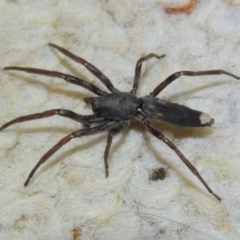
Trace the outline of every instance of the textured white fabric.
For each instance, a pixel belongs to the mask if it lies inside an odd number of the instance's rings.
[[[17,124],[0,132],[0,239],[75,239],[137,239],[239,239],[240,163],[239,139],[240,133],[240,82],[228,76],[183,77],[167,87],[159,97],[208,113],[215,121],[212,128],[196,129],[182,128],[160,123],[154,123],[155,127],[173,141],[185,155],[196,167],[209,185],[224,201],[219,202],[211,196],[196,177],[185,166],[174,152],[147,132],[139,122],[133,121],[125,132],[114,138],[113,145],[109,157],[109,178],[105,178],[103,156],[107,133],[73,140],[48,160],[34,176],[28,187],[23,186],[28,174],[43,154],[63,137],[73,131],[82,128],[81,124],[56,116],[46,119]],[[77,0],[61,1],[57,0],[47,1],[5,1],[0,2],[0,66],[26,66],[61,71],[78,76],[106,90],[98,80],[82,66],[74,62],[48,46],[49,42],[57,44],[84,58],[102,70],[112,81],[115,86],[123,91],[130,91],[133,80],[135,64],[140,57],[152,52],[159,54],[167,54],[165,58],[158,60],[152,59],[144,63],[138,96],[145,96],[170,74],[182,70],[194,71],[212,69],[223,69],[240,76],[240,5],[239,1],[216,0],[198,1],[190,13],[169,14],[164,11],[166,7],[184,5],[188,0],[165,0],[131,1],[127,0],[93,1]],[[13,71],[0,71],[0,125],[16,117],[55,108],[66,108],[81,114],[91,114],[91,109],[84,103],[83,98],[95,95],[86,90],[57,79]],[[163,167],[167,170],[167,177],[162,181],[151,182],[148,178],[152,169]]]

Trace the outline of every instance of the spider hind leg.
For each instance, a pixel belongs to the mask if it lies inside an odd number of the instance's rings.
[[[162,141],[168,146],[177,154],[180,159],[189,169],[202,183],[208,191],[210,193],[219,201],[221,201],[221,199],[219,196],[215,194],[202,177],[197,170],[183,154],[172,142],[161,133],[154,128],[153,128],[148,120],[143,114],[139,112],[135,117],[142,122],[152,135],[158,139]]]

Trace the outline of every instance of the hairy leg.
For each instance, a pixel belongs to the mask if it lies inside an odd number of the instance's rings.
[[[184,75],[187,76],[196,76],[213,75],[218,75],[222,74],[227,75],[239,80],[240,78],[240,77],[237,76],[229,72],[222,70],[209,70],[207,71],[183,71],[177,72],[173,74],[168,77],[153,90],[149,95],[153,97],[157,96],[161,91],[171,83],[180,77]]]
[[[84,66],[94,75],[112,92],[117,92],[120,91],[116,89],[111,82],[109,78],[105,76],[102,72],[93,65],[82,58],[77,56],[69,51],[61,47],[51,43],[49,43],[49,47],[50,46],[58,50],[62,53],[76,62],[81,64]]]
[[[108,122],[96,127],[82,129],[74,132],[68,135],[63,138],[47,152],[44,154],[32,170],[29,175],[24,185],[25,186],[27,186],[30,180],[33,176],[39,167],[45,162],[56,152],[67,143],[74,138],[76,138],[89,135],[96,134],[103,131],[113,127],[119,122],[113,121],[112,122]]]
[[[107,178],[109,174],[108,167],[109,169],[108,164],[107,158],[108,159],[109,152],[112,142],[112,140],[113,136],[114,136],[124,130],[127,126],[129,121],[128,120],[123,122],[122,121],[121,125],[114,128],[110,130],[107,138],[107,143],[104,154],[104,160],[105,170],[105,174],[106,178]]]
[[[101,95],[106,95],[107,93],[99,89],[99,88],[92,84],[86,81],[76,77],[70,75],[55,71],[51,71],[42,69],[34,68],[29,68],[21,67],[12,66],[8,67],[5,67],[4,70],[11,70],[22,71],[35,74],[48,76],[50,77],[61,78],[68,82],[82,87],[98,95],[103,96]]]
[[[31,114],[29,115],[21,116],[13,120],[6,123],[1,127],[0,126],[0,131],[16,123],[19,123],[27,121],[45,118],[57,115],[71,119],[84,124],[100,123],[106,121],[106,119],[100,116],[96,115],[89,115],[83,116],[69,110],[63,109],[53,109],[51,110],[46,111],[39,113]]]
[[[190,170],[193,174],[197,176],[197,177],[202,183],[208,191],[210,193],[218,200],[221,201],[221,198],[212,191],[211,189],[202,177],[197,170],[189,161],[177,147],[168,139],[161,133],[152,127],[150,123],[146,117],[141,113],[139,112],[136,116],[137,119],[143,122],[143,123],[148,130],[158,139],[162,141],[172,149],[179,157],[182,161]]]
[[[135,74],[134,78],[133,87],[131,91],[132,94],[136,95],[136,94],[138,87],[140,79],[142,64],[142,62],[147,61],[149,59],[154,57],[158,59],[165,57],[165,55],[162,55],[160,56],[153,53],[152,53],[148,54],[148,55],[141,58],[137,61],[135,69]]]

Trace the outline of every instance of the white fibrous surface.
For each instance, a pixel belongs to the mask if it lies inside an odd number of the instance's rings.
[[[27,187],[23,186],[28,175],[39,159],[55,144],[62,138],[74,131],[84,128],[82,124],[63,117],[57,116],[12,125],[0,132],[0,239],[85,239],[107,240],[138,239],[162,239],[169,240],[186,239],[203,240],[240,239],[240,146],[240,81],[226,75],[192,76],[183,76],[172,83],[157,96],[165,100],[181,104],[205,113],[215,120],[212,127],[196,128],[183,128],[160,122],[153,121],[154,127],[172,141],[198,170],[201,175],[214,192],[223,199],[220,203],[206,189],[196,176],[186,167],[172,149],[150,134],[140,122],[133,120],[124,132],[114,137],[108,160],[109,164],[109,177],[105,178],[103,156],[106,143],[107,132],[96,135],[74,139],[64,146],[38,169]],[[167,55],[159,60],[153,58],[143,63],[140,85],[137,93],[138,97],[147,95],[168,76],[175,72],[183,70],[198,71],[221,69],[240,76],[240,1],[219,0],[193,1],[190,9],[169,13],[166,9],[188,4],[189,0],[150,0],[146,1],[108,0],[95,1],[75,0],[64,1],[54,0],[50,1],[4,0],[0,2],[0,69],[9,66],[32,67],[59,71],[76,76],[94,84],[103,90],[108,91],[106,87],[83,66],[73,61],[48,45],[51,42],[63,47],[92,63],[111,79],[114,86],[122,91],[130,91],[132,87],[136,62],[141,57],[150,53]],[[16,71],[6,71],[0,70],[0,126],[16,117],[57,108],[68,109],[82,115],[92,114],[91,106],[83,101],[85,97],[94,97],[94,93],[60,79]],[[167,173],[163,180],[154,181],[150,179],[151,171],[163,167]]]

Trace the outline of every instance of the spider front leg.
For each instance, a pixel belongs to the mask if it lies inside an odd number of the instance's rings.
[[[93,65],[82,58],[77,56],[69,51],[61,47],[51,43],[49,43],[49,47],[50,46],[56,49],[68,57],[76,62],[81,64],[84,66],[94,75],[112,92],[118,92],[119,90],[114,87],[109,78],[105,76],[102,72]]]
[[[33,176],[39,167],[45,162],[56,152],[67,143],[74,138],[76,138],[84,136],[98,133],[108,129],[112,127],[118,123],[116,121],[112,121],[110,122],[106,122],[106,123],[96,127],[88,128],[76,131],[70,134],[63,138],[47,152],[46,152],[32,170],[29,175],[24,185],[25,186],[27,186],[30,180]]]
[[[101,95],[106,95],[106,92],[103,91],[94,85],[86,81],[76,77],[70,75],[55,71],[51,71],[42,69],[34,68],[27,68],[21,67],[11,66],[9,67],[5,67],[4,70],[11,70],[22,71],[35,74],[48,76],[50,77],[61,78],[68,82],[82,87],[98,95],[103,96]]]
[[[154,57],[158,59],[165,57],[165,54],[164,54],[160,56],[153,53],[152,53],[148,54],[148,55],[141,58],[137,61],[135,69],[135,74],[134,78],[133,87],[131,91],[132,94],[135,95],[136,95],[136,94],[138,87],[140,79],[142,64],[142,62],[147,61],[149,59]]]
[[[229,72],[222,70],[209,70],[207,71],[183,71],[177,72],[173,74],[168,77],[153,90],[149,95],[153,97],[157,96],[159,93],[171,83],[180,77],[184,75],[187,76],[196,76],[213,75],[218,75],[222,74],[230,76],[238,80],[240,79],[240,77],[237,76]]]
[[[27,121],[45,118],[57,115],[71,119],[82,123],[86,125],[94,123],[101,123],[107,120],[105,118],[94,114],[95,115],[87,115],[83,116],[69,110],[63,109],[53,109],[51,110],[45,111],[41,113],[37,113],[23,116],[21,116],[13,120],[6,123],[1,127],[0,126],[0,131],[16,123],[19,123]]]
[[[150,122],[148,120],[142,113],[138,112],[135,117],[139,120],[142,121],[146,128],[158,139],[162,141],[172,149],[179,157],[186,166],[190,169],[193,174],[197,176],[197,177],[202,183],[208,191],[210,193],[218,200],[221,201],[221,198],[212,191],[211,189],[202,177],[197,170],[189,161],[177,147],[168,139],[161,133],[151,126]]]
[[[105,174],[106,178],[107,178],[109,174],[108,167],[109,169],[107,160],[108,158],[109,152],[112,142],[112,140],[113,136],[114,136],[124,130],[128,125],[128,122],[130,121],[123,121],[120,126],[117,126],[117,127],[110,130],[107,138],[107,143],[104,153],[104,160],[105,170]]]

